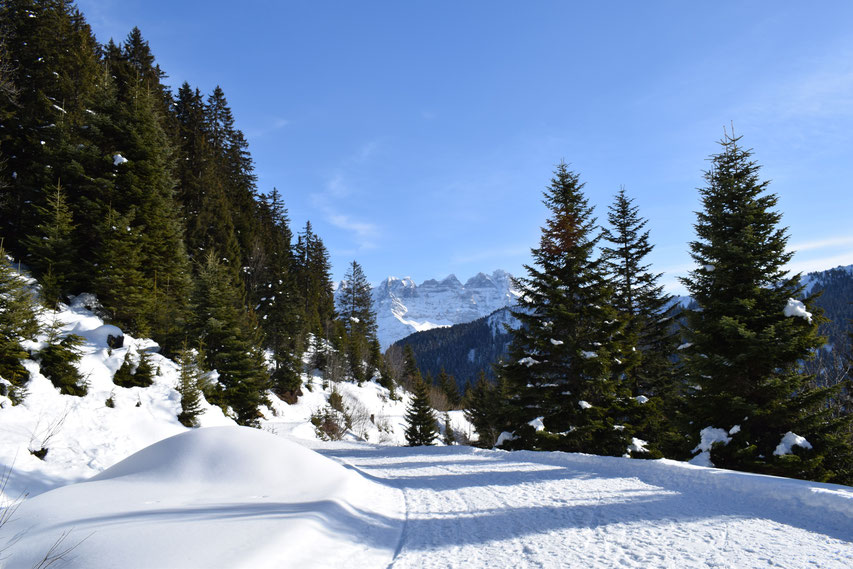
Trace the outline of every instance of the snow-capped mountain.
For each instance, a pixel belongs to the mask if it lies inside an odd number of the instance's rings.
[[[463,284],[455,275],[450,275],[442,280],[429,279],[418,285],[410,278],[389,277],[373,288],[373,305],[377,315],[378,335],[383,350],[396,341],[412,333],[440,327],[469,322],[488,315],[501,308],[515,304],[520,292],[514,287],[511,274],[497,269],[490,275],[479,273]]]

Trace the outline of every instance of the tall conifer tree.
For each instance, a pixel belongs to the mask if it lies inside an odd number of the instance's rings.
[[[697,215],[697,240],[690,243],[691,255],[698,266],[682,281],[699,306],[688,312],[688,339],[691,345],[683,350],[690,381],[696,388],[692,396],[690,412],[696,431],[705,427],[726,429],[731,439],[727,445],[716,444],[711,452],[711,462],[720,467],[822,480],[850,480],[850,452],[840,435],[842,419],[832,419],[825,403],[830,391],[810,387],[812,378],[804,373],[802,365],[824,341],[816,332],[820,317],[809,298],[799,301],[803,288],[799,275],[790,276],[785,267],[794,253],[786,251],[787,229],[779,226],[781,214],[774,210],[779,198],[767,191],[768,182],[759,179],[759,166],[752,158],[752,152],[741,147],[738,138],[727,133],[720,142],[721,151],[711,157],[711,169],[705,173],[706,186],[700,189],[703,208]],[[793,454],[779,454],[778,446],[788,431],[806,438],[812,448],[795,447]]]
[[[510,416],[516,438],[508,447],[571,451],[616,455],[624,455],[634,433],[625,423],[633,400],[622,382],[615,381],[610,370],[614,363],[613,342],[619,326],[615,311],[610,305],[611,290],[607,284],[601,261],[594,252],[599,238],[592,210],[582,192],[583,183],[563,162],[558,167],[544,195],[544,203],[552,213],[542,231],[539,247],[532,250],[535,266],[525,266],[528,276],[517,281],[524,294],[520,299],[520,310],[513,313],[523,326],[513,332],[509,363],[498,369],[499,377],[508,381]]]

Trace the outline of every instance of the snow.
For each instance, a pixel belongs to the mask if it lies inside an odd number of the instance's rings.
[[[700,443],[691,451],[694,453],[698,452],[700,453],[690,460],[690,464],[712,467],[713,465],[710,459],[710,451],[715,443],[726,445],[731,442],[730,433],[723,429],[711,427],[705,427],[700,432]]]
[[[639,404],[644,404],[648,402],[649,398],[643,395],[640,395],[634,398]]]
[[[588,409],[592,408],[592,405],[586,401],[582,400],[578,402],[579,407],[583,409]]]
[[[642,453],[647,452],[646,446],[648,442],[633,436],[632,441],[627,450],[628,453],[633,452],[638,453]]]
[[[518,360],[518,363],[527,367],[531,367],[533,365],[540,363],[540,362],[536,360],[531,357],[526,357]]]
[[[792,454],[792,449],[795,445],[805,449],[812,449],[812,445],[803,437],[789,431],[783,437],[773,454],[777,456]]]
[[[546,430],[543,421],[544,417],[538,417],[528,422],[528,425],[532,426],[537,432]]]
[[[113,162],[114,166],[117,166],[128,162],[128,160],[120,154],[116,153],[113,158]]]
[[[564,344],[564,341],[558,340],[552,338],[550,341],[554,346],[559,346]]]
[[[693,344],[689,342],[688,342],[680,344],[677,348],[678,351],[683,350],[688,348],[692,346]]]
[[[453,274],[441,280],[430,279],[418,285],[409,277],[402,278],[388,277],[372,289],[373,305],[377,316],[378,336],[382,349],[386,349],[394,342],[416,332],[468,322],[487,316],[502,308],[515,305],[520,294],[512,280],[512,276],[504,271],[496,270],[490,275],[480,273],[462,284]],[[340,287],[336,295],[336,300],[341,303]]]
[[[810,324],[812,321],[812,314],[806,310],[805,305],[800,301],[795,299],[789,298],[783,311],[784,317],[798,317],[806,319]]]
[[[260,430],[238,427],[218,409],[203,402],[202,429],[189,430],[178,424],[177,365],[157,353],[154,342],[124,334],[124,347],[108,349],[106,339],[123,331],[105,324],[86,307],[97,307],[94,297],[79,297],[56,315],[65,334],[73,331],[85,337],[81,369],[91,385],[87,397],[61,396],[32,360],[24,363],[33,374],[27,398],[17,406],[0,397],[0,466],[11,474],[0,498],[3,507],[24,491],[30,493],[0,532],[4,568],[31,567],[67,532],[59,548],[76,547],[58,566],[76,569],[123,567],[186,568],[345,567],[349,569],[479,567],[626,567],[761,567],[846,569],[853,565],[853,488],[707,468],[668,460],[643,460],[550,452],[509,452],[460,446],[404,447],[403,429],[408,393],[393,401],[378,383],[325,383],[315,371],[304,376],[304,396],[291,406],[273,397]],[[334,388],[357,420],[342,442],[321,442],[309,420],[311,414],[326,405]],[[151,388],[115,387],[111,378],[127,352],[149,351],[158,373]],[[727,442],[737,429],[707,428],[696,451],[708,452],[715,441]],[[452,429],[471,438],[473,434],[461,410],[449,412]],[[779,447],[807,446],[808,441],[788,432]],[[633,438],[627,452],[642,452],[646,442]],[[27,451],[41,446],[50,450],[42,461]],[[529,422],[536,429],[545,428],[541,417]],[[514,437],[502,432],[499,444]]]
[[[740,425],[734,425],[728,432],[729,435],[733,435],[738,433],[742,430]]]
[[[581,351],[581,356],[585,359],[590,359],[598,357],[596,352],[588,351]]]
[[[706,264],[702,266],[702,269],[707,272],[712,272],[715,270],[715,266],[711,264]]]
[[[23,502],[8,530],[24,536],[13,546],[10,567],[34,566],[52,540],[67,531],[69,544],[78,544],[66,566],[91,569],[161,567],[280,567],[284,561],[290,566],[342,567],[354,558],[366,567],[384,567],[391,561],[402,528],[401,505],[395,493],[345,467],[294,442],[246,427],[221,427],[189,431],[154,444],[83,483],[67,486]]]

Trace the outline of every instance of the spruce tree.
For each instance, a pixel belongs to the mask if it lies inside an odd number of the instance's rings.
[[[212,386],[208,399],[224,408],[231,407],[239,424],[255,426],[260,415],[259,406],[267,402],[266,391],[269,387],[269,376],[260,347],[262,340],[258,333],[257,323],[243,305],[242,300],[241,283],[233,274],[213,253],[209,253],[204,264],[200,269],[193,298],[193,315],[192,330],[204,347],[204,368],[218,371],[219,381],[217,386]]]
[[[594,254],[599,238],[592,210],[582,192],[583,184],[565,164],[559,164],[543,201],[552,213],[542,231],[539,247],[532,250],[535,266],[525,266],[528,276],[518,279],[519,288],[525,291],[514,314],[522,324],[513,334],[509,362],[498,369],[499,378],[507,381],[509,392],[509,411],[515,439],[507,445],[511,447],[616,455],[624,455],[635,433],[626,422],[635,403],[624,383],[614,380],[611,369],[615,362],[613,342],[619,331],[618,317],[610,304],[611,290],[606,281],[601,259]]]
[[[340,288],[338,312],[348,334],[348,358],[351,372],[355,380],[360,384],[367,378],[367,371],[365,363],[370,353],[370,343],[376,339],[377,326],[375,313],[372,306],[371,287],[361,267],[356,261],[352,261],[348,268]]]
[[[202,376],[198,360],[198,352],[190,349],[184,344],[178,355],[177,362],[180,368],[177,390],[181,397],[181,411],[178,415],[178,419],[181,424],[190,428],[198,427],[198,417],[201,413],[202,381]]]
[[[411,400],[407,408],[405,419],[406,423],[405,436],[408,446],[433,445],[439,433],[437,422],[434,413],[429,404],[429,387],[422,379],[415,384]]]
[[[53,320],[48,329],[46,346],[39,351],[35,356],[40,365],[40,372],[56,386],[60,389],[60,393],[76,396],[85,396],[88,391],[88,385],[80,373],[77,366],[81,356],[80,347],[85,339],[75,334],[61,334],[61,324],[54,312]]]
[[[719,467],[819,480],[849,480],[850,448],[845,446],[841,432],[844,419],[832,418],[826,402],[832,390],[810,387],[812,378],[803,371],[803,365],[824,342],[816,331],[821,317],[812,306],[813,296],[798,301],[804,289],[798,274],[791,276],[785,268],[794,253],[787,252],[787,229],[779,226],[781,214],[774,210],[779,198],[768,191],[768,182],[759,179],[759,166],[752,158],[752,151],[740,147],[740,138],[727,133],[720,142],[721,151],[711,157],[711,168],[705,174],[706,185],[699,190],[703,206],[694,225],[698,239],[690,243],[691,255],[698,266],[682,281],[699,307],[688,311],[688,347],[682,351],[693,389],[690,412],[696,437],[705,426],[726,430],[731,440],[727,445],[715,444],[710,454],[712,462]],[[778,445],[789,431],[806,438],[811,447],[794,447],[792,454],[779,454]]]
[[[73,237],[74,226],[72,218],[72,213],[61,185],[58,181],[55,186],[49,189],[44,206],[36,206],[40,220],[33,234],[23,240],[28,253],[29,266],[40,276],[43,297],[49,306],[53,306],[71,292],[70,281],[76,259]]]
[[[21,402],[25,394],[25,386],[30,377],[28,372],[20,362],[28,357],[28,353],[21,345],[22,340],[34,340],[40,331],[40,327],[37,316],[39,311],[37,300],[20,273],[14,269],[0,239],[0,377],[9,384],[2,384],[2,394],[9,396],[13,403]]]
[[[637,436],[676,455],[683,437],[678,430],[677,418],[681,415],[682,392],[675,376],[674,356],[677,344],[671,295],[666,294],[658,281],[662,275],[651,273],[646,258],[654,247],[649,241],[649,230],[644,230],[647,223],[622,186],[608,210],[609,227],[604,229],[603,239],[607,244],[602,249],[604,262],[613,291],[611,303],[623,325],[619,336],[621,347],[613,369],[618,381],[623,381],[635,396],[646,402],[636,409],[639,413],[630,420],[637,428]]]
[[[505,402],[504,395],[500,386],[491,384],[486,377],[485,372],[481,371],[477,381],[473,388],[469,389],[465,399],[465,408],[464,413],[466,418],[473,426],[478,435],[478,439],[475,445],[482,448],[493,448],[503,428],[502,422],[505,414],[504,406]]]

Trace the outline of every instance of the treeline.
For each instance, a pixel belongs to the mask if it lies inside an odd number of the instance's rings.
[[[407,347],[411,347],[421,373],[436,379],[443,371],[453,376],[459,390],[463,391],[475,382],[482,371],[491,380],[495,380],[492,365],[505,355],[511,338],[510,333],[504,328],[504,322],[512,319],[508,308],[502,308],[491,315],[469,322],[444,328],[437,328],[415,333],[389,346],[388,355],[389,359],[404,351]]]
[[[232,409],[239,423],[254,424],[268,388],[290,401],[298,395],[303,354],[313,340],[318,351],[330,341],[356,357],[369,354],[376,329],[361,312],[358,317],[368,328],[337,320],[328,252],[309,222],[294,235],[283,198],[277,190],[260,193],[247,141],[237,125],[222,88],[205,95],[185,82],[173,93],[141,32],[134,27],[123,43],[98,44],[82,14],[67,0],[7,0],[0,5],[0,161],[0,232],[6,252],[26,265],[41,284],[45,303],[52,306],[84,291],[98,295],[103,316],[132,335],[153,337],[166,355],[174,356],[184,349],[196,350],[200,367],[220,373],[208,396],[213,402]]]
[[[598,226],[578,175],[560,163],[543,200],[551,213],[519,287],[525,292],[514,315],[522,324],[514,332],[507,359],[496,367],[497,383],[480,380],[468,394],[466,409],[483,445],[652,458],[687,459],[698,455],[719,467],[823,481],[853,483],[853,404],[850,376],[841,369],[822,378],[808,365],[825,344],[817,329],[824,319],[814,294],[803,297],[804,283],[784,269],[793,254],[786,251],[788,236],[775,209],[777,199],[758,176],[759,167],[733,134],[725,136],[700,189],[703,208],[697,213],[696,238],[689,247],[697,268],[681,279],[694,301],[686,308],[675,307],[645,260],[652,247],[644,218],[622,188],[608,210],[606,227]]]

